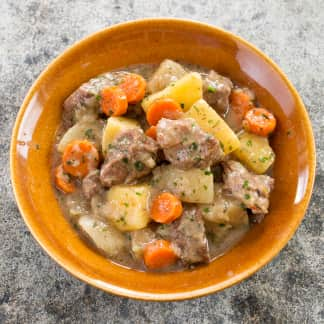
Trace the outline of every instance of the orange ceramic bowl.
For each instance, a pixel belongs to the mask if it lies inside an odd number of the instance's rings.
[[[19,112],[13,132],[11,147],[11,176],[16,199],[21,213],[32,234],[47,253],[64,268],[78,278],[94,286],[114,294],[145,300],[181,300],[216,292],[243,280],[269,262],[285,245],[295,232],[305,213],[311,195],[314,178],[315,160],[314,142],[311,125],[305,108],[299,95],[281,70],[259,50],[244,40],[230,33],[208,25],[187,20],[169,19],[147,19],[120,24],[107,28],[73,45],[49,65],[36,81],[27,95]],[[252,88],[262,106],[269,107],[277,117],[278,126],[272,142],[277,157],[274,167],[275,188],[271,196],[271,210],[262,223],[253,227],[240,243],[228,253],[207,265],[188,271],[163,274],[139,272],[118,266],[90,249],[65,219],[55,198],[50,175],[50,158],[55,132],[60,122],[63,100],[83,82],[103,72],[136,63],[158,62],[165,58],[176,59],[205,66],[228,76],[234,81]]]

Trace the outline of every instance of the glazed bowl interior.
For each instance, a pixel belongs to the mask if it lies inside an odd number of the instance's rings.
[[[283,247],[295,231],[305,213],[310,198],[314,177],[315,154],[313,136],[309,120],[302,102],[291,84],[275,64],[254,47],[236,36],[205,24],[175,19],[149,19],[117,25],[99,32],[74,45],[53,61],[37,80],[28,94],[20,110],[13,133],[11,152],[12,181],[16,197],[21,213],[35,238],[51,257],[72,274],[90,284],[111,293],[140,299],[159,300],[173,300],[190,298],[218,291],[240,281],[253,273],[273,258]],[[239,244],[226,254],[207,265],[188,271],[169,273],[147,273],[123,268],[111,262],[88,247],[80,238],[64,217],[56,200],[51,182],[50,165],[51,148],[61,116],[63,100],[83,82],[103,72],[136,63],[159,62],[165,58],[180,60],[213,69],[231,78],[234,82],[247,86],[254,90],[260,104],[271,109],[277,118],[278,126],[271,143],[276,154],[276,160],[273,171],[275,186],[271,196],[271,210],[262,223],[253,227]]]

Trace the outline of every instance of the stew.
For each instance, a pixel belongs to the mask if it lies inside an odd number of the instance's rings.
[[[270,193],[274,186],[274,180],[269,174],[276,157],[269,143],[269,137],[276,127],[276,119],[268,108],[260,107],[252,90],[233,83],[229,78],[197,66],[182,64],[166,59],[159,66],[152,64],[135,65],[100,75],[83,84],[64,101],[62,118],[52,156],[53,180],[58,200],[65,215],[85,241],[97,251],[120,265],[143,271],[178,271],[211,261],[225,253],[238,242],[255,222],[260,222],[268,212]]]

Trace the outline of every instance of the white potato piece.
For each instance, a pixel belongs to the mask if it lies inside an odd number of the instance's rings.
[[[204,219],[210,222],[220,224],[235,226],[242,225],[242,224],[247,225],[248,223],[248,216],[245,209],[242,208],[240,202],[236,200],[229,197],[225,197],[222,192],[222,185],[219,183],[215,183],[214,188],[214,200],[212,204],[203,204],[199,206],[202,212]]]
[[[182,170],[174,168],[172,165],[166,165],[155,169],[153,172],[154,176],[152,182],[157,189],[164,191],[168,191],[179,197],[180,200],[191,203],[212,203],[214,196],[213,174],[211,173],[209,168],[204,170],[195,168],[187,170]]]
[[[71,142],[75,140],[83,140],[85,139],[91,142],[95,145],[97,149],[100,149],[100,145],[101,141],[103,126],[103,122],[96,120],[92,120],[90,121],[83,121],[75,124],[75,125],[68,129],[61,139],[57,146],[58,152],[62,153],[67,145]]]
[[[119,134],[124,131],[129,129],[140,128],[139,124],[136,120],[128,118],[122,117],[109,117],[106,125],[103,131],[102,142],[102,151],[104,155],[107,151],[108,147]]]
[[[183,112],[187,110],[191,107],[193,103],[202,98],[202,79],[199,73],[195,72],[192,72],[185,75],[180,79],[169,85],[164,89],[158,92],[152,94],[145,98],[142,102],[142,106],[145,112],[146,112],[148,108],[155,100],[163,98],[169,98],[173,99],[179,103],[183,109]]]
[[[200,99],[192,105],[190,109],[185,113],[185,116],[195,119],[198,124],[203,130],[212,135],[219,140],[226,155],[237,149],[240,145],[239,139],[229,126],[226,123],[217,113],[212,107],[210,107],[206,101],[202,99]]]
[[[268,138],[259,136],[254,134],[243,131],[239,136],[240,144],[240,148],[234,152],[234,155],[245,165],[250,169],[256,173],[261,174],[265,173],[275,161],[275,154],[270,145],[269,144]]]
[[[151,191],[151,187],[145,183],[140,185],[118,185],[111,187],[107,194],[107,199],[110,209],[109,213],[106,216],[120,231],[131,231],[141,229],[147,226],[150,220],[148,205]]]
[[[176,81],[182,77],[187,73],[185,69],[178,63],[174,61],[168,59],[164,59],[166,60],[162,61],[158,68],[147,83],[147,91],[150,93],[154,93],[163,89],[171,83]]]
[[[85,215],[79,218],[78,224],[81,230],[91,239],[98,249],[102,250],[107,256],[112,257],[116,256],[124,250],[127,245],[127,240],[122,233],[117,230],[113,225],[107,224],[88,215]]]

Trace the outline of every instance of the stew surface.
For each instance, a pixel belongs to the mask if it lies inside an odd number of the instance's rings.
[[[276,157],[267,139],[276,128],[276,120],[269,108],[260,107],[254,94],[250,89],[235,84],[228,78],[198,66],[182,64],[166,59],[159,65],[147,64],[135,65],[100,75],[83,84],[66,99],[63,105],[62,121],[58,130],[52,156],[53,180],[59,203],[65,215],[85,241],[92,247],[113,261],[121,265],[143,271],[179,271],[196,265],[210,262],[225,253],[243,237],[253,223],[262,221],[269,209],[269,197],[275,181],[269,174]]]

